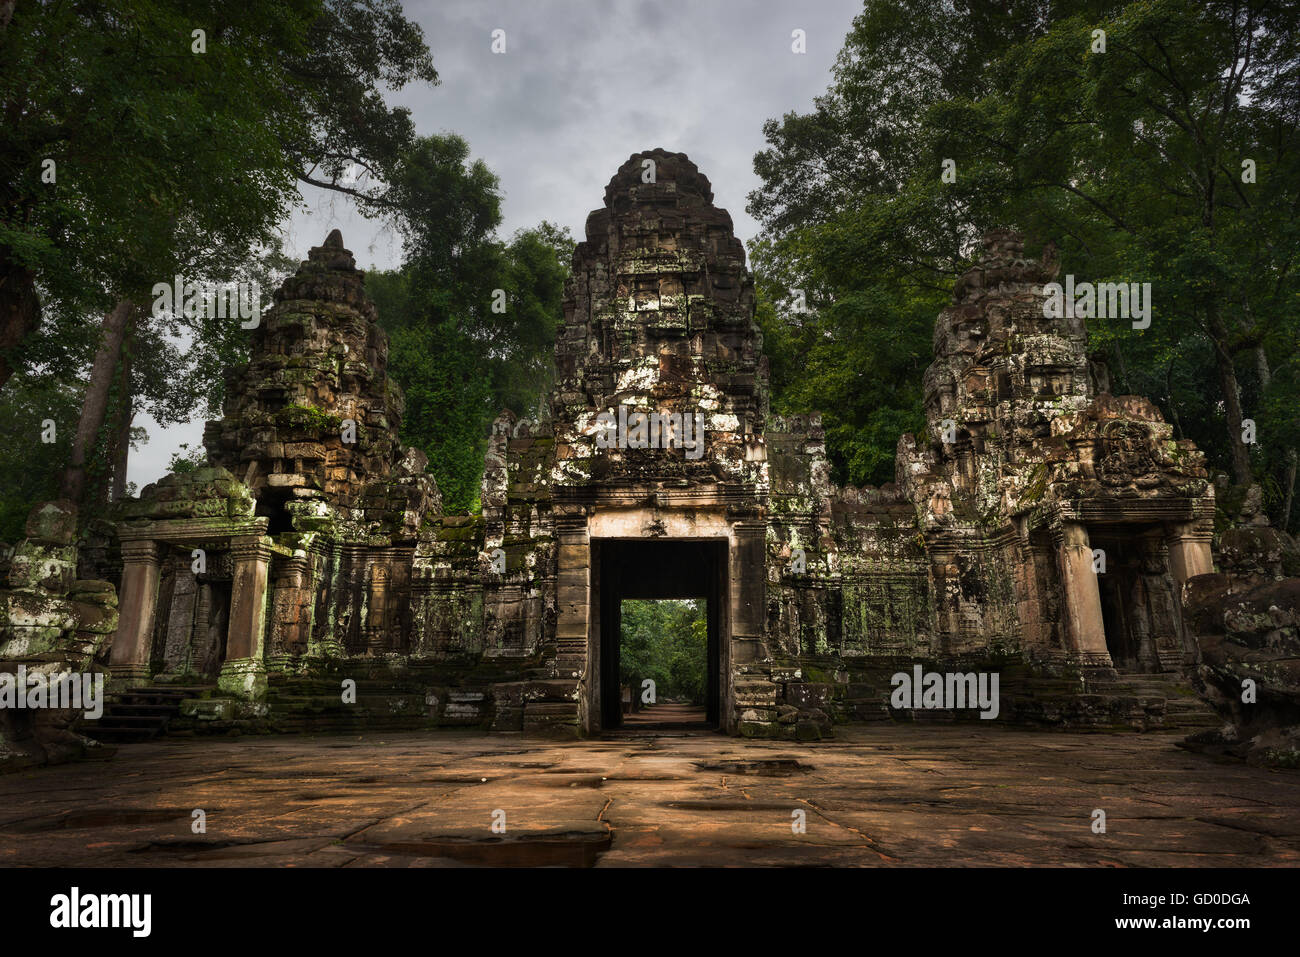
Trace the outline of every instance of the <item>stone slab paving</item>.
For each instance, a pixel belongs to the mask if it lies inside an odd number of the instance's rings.
[[[301,866],[320,867],[513,865],[1180,866],[1294,866],[1300,863],[1300,771],[1255,769],[1183,752],[1172,734],[1065,734],[970,726],[841,726],[834,741],[811,744],[741,740],[714,734],[665,734],[570,742],[453,732],[168,740],[124,746],[110,759],[0,776],[0,864],[7,866]],[[1106,834],[1091,832],[1093,810],[1106,811]],[[206,833],[191,832],[192,811],[206,812]],[[795,811],[801,811],[807,830],[794,833]]]

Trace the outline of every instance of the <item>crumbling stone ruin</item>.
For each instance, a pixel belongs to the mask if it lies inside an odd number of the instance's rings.
[[[125,506],[119,532],[122,555],[122,621],[112,652],[113,677],[130,681],[152,678],[215,680],[219,689],[260,705],[266,699],[268,675],[301,675],[330,660],[408,651],[410,566],[418,529],[425,516],[440,511],[440,497],[423,453],[402,447],[396,437],[403,409],[402,390],[386,376],[387,343],[352,256],[336,230],[275,293],[275,303],[252,334],[251,363],[228,371],[224,417],[206,428],[207,467],[168,476]]]
[[[1043,317],[1041,286],[1055,278],[1056,265],[1025,260],[1018,235],[1000,231],[985,235],[983,260],[956,282],[953,305],[941,314],[935,330],[935,360],[924,377],[929,441],[923,445],[905,435],[899,445],[898,483],[916,507],[938,595],[940,642],[956,653],[997,643],[1041,659],[1159,672],[1195,658],[1180,621],[1178,587],[1190,577],[1210,570],[1214,500],[1201,455],[1190,440],[1176,440],[1152,403],[1139,397],[1096,394],[1088,369],[1082,319]]]
[[[11,676],[18,689],[17,675],[38,676],[46,681],[65,673],[104,673],[105,655],[117,626],[117,595],[110,581],[77,579],[77,513],[69,501],[53,501],[35,505],[27,520],[24,540],[5,556],[0,621],[0,674]],[[56,707],[23,708],[10,699],[0,706],[0,770],[13,770],[80,757],[99,744],[77,731],[83,711]]]
[[[1190,580],[1183,602],[1188,629],[1195,635],[1200,656],[1192,674],[1194,686],[1224,718],[1222,725],[1190,736],[1184,746],[1194,750],[1240,757],[1253,764],[1300,767],[1300,549],[1289,535],[1270,526],[1260,503],[1261,489],[1255,485],[1245,490],[1221,489],[1231,522],[1219,538],[1217,571]]]
[[[936,323],[933,362],[925,376],[926,434],[900,438],[896,482],[878,489],[832,485],[819,418],[773,416],[745,253],[705,176],[682,154],[656,150],[634,155],[615,173],[576,250],[555,349],[557,377],[547,416],[532,422],[503,411],[491,430],[478,515],[446,515],[422,454],[400,446],[402,391],[386,375],[387,343],[352,257],[335,231],[285,283],[253,337],[251,363],[230,371],[224,416],[205,430],[208,465],[147,487],[121,520],[121,616],[110,658],[115,683],[207,685],[182,708],[197,728],[475,725],[499,731],[595,735],[620,725],[619,620],[622,599],[701,597],[708,607],[708,720],[729,734],[810,739],[827,735],[838,720],[976,716],[890,706],[891,675],[914,668],[1000,674],[1000,720],[1072,726],[1152,728],[1175,710],[1140,681],[1199,662],[1197,643],[1179,607],[1184,584],[1211,571],[1215,495],[1200,454],[1144,399],[1099,391],[1090,375],[1081,320],[1044,317],[1042,286],[1056,274],[1055,262],[1027,259],[1015,232],[994,231]]]

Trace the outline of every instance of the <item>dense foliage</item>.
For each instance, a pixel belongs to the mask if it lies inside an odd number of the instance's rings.
[[[772,363],[776,407],[784,411],[826,410],[830,451],[838,478],[860,484],[892,481],[894,445],[900,430],[921,428],[920,374],[929,360],[932,321],[986,229],[1010,224],[1025,231],[1031,255],[1055,243],[1065,272],[1084,280],[1151,282],[1153,307],[1150,329],[1136,330],[1123,319],[1090,322],[1090,358],[1107,367],[1113,392],[1150,395],[1181,437],[1191,437],[1235,482],[1260,481],[1274,516],[1300,520],[1291,502],[1300,434],[1300,286],[1294,266],[1300,247],[1300,14],[1294,4],[1189,0],[1012,0],[1008,4],[924,4],[868,0],[839,54],[831,86],[809,114],[789,114],[764,126],[768,147],[754,158],[762,184],[750,197],[750,210],[766,227],[751,251],[765,301],[759,313]],[[1257,443],[1243,443],[1243,419],[1257,424]],[[795,290],[803,290],[810,310],[795,311]],[[945,159],[957,175],[944,180]]]
[[[470,161],[468,145],[459,137],[448,135],[420,139],[419,162],[406,170],[401,188],[410,192],[407,258],[401,269],[371,273],[366,288],[378,307],[381,323],[390,334],[390,374],[405,391],[406,409],[401,438],[427,453],[447,511],[462,512],[476,509],[487,438],[492,420],[503,409],[535,419],[553,378],[553,348],[573,245],[568,233],[547,223],[515,233],[507,242],[497,239],[495,231],[500,221],[498,181],[481,161]]]
[[[684,600],[624,600],[621,607],[620,681],[640,697],[643,680],[648,678],[654,680],[657,700],[676,700],[705,705],[707,673],[707,624],[703,599]]]
[[[32,448],[44,418],[55,420],[59,456],[36,455],[62,467],[41,474],[40,489],[8,472],[0,477],[0,513],[22,508],[17,489],[37,500],[62,493],[87,506],[124,493],[127,450],[139,438],[131,419],[144,410],[166,425],[211,413],[220,400],[221,369],[247,353],[247,332],[235,321],[149,310],[152,285],[182,275],[187,282],[256,282],[265,293],[286,264],[278,254],[282,224],[305,182],[352,194],[365,214],[399,217],[411,194],[390,191],[416,142],[409,111],[386,105],[382,90],[438,79],[420,30],[403,16],[399,0],[303,0],[247,5],[169,0],[0,4],[0,390],[0,413],[22,448]],[[46,375],[59,377],[80,395],[72,405],[38,384]]]

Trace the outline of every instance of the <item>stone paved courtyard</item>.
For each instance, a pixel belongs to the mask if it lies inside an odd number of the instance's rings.
[[[439,866],[482,863],[497,865],[858,865],[1293,866],[1300,863],[1300,773],[1224,764],[1178,750],[1175,734],[1048,734],[972,726],[841,726],[834,741],[810,745],[743,740],[712,734],[639,734],[615,739],[568,742],[450,732],[410,732],[350,736],[169,739],[121,747],[113,759],[0,776],[0,858],[6,866]],[[1107,812],[1107,834],[1093,834],[1090,825],[1096,807]],[[206,811],[206,834],[191,833],[192,811]],[[792,832],[795,810],[805,811],[806,834]],[[505,811],[505,834],[490,829],[497,810]]]

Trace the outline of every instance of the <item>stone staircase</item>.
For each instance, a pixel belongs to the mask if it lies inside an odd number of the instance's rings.
[[[1113,680],[1089,682],[1089,691],[1110,694],[1119,694],[1146,699],[1164,699],[1163,721],[1158,730],[1190,733],[1207,728],[1219,727],[1224,722],[1211,705],[1197,694],[1183,674],[1166,672],[1158,674],[1120,674]]]
[[[104,714],[96,721],[87,723],[82,730],[87,736],[104,743],[125,743],[147,741],[164,734],[170,722],[179,715],[181,700],[198,697],[210,690],[210,686],[178,686],[162,685],[137,687],[111,696],[105,707]]]
[[[365,731],[415,730],[430,727],[429,706],[424,692],[418,682],[406,683],[384,678],[370,678],[358,674],[350,677],[355,683],[356,703],[344,704],[341,693],[343,677],[270,676],[266,701],[266,714],[261,730],[283,733],[359,733]],[[219,731],[228,725],[243,726],[248,722],[239,720],[229,721],[216,712],[194,714],[195,731]]]
[[[1175,672],[1148,674],[1114,672],[1052,676],[1022,663],[1006,662],[993,667],[1001,676],[999,723],[1050,729],[1088,731],[1117,731],[1128,730],[1192,733],[1223,724],[1210,704],[1198,696],[1183,673]],[[843,696],[826,700],[836,722],[855,721],[980,722],[978,713],[971,709],[961,711],[941,709],[893,709],[890,704],[892,671],[903,670],[900,663],[876,663],[855,673]],[[979,671],[980,666],[950,665],[927,667],[926,671]]]

